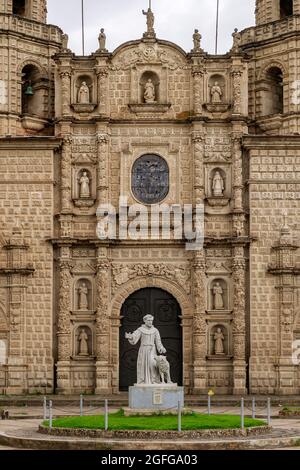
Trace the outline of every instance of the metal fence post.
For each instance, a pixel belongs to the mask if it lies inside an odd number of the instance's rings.
[[[208,395],[208,415],[212,414],[211,413],[211,397],[212,396]]]
[[[244,398],[242,398],[241,401],[241,429],[244,429]]]
[[[106,398],[105,403],[105,431],[108,431],[108,401]]]
[[[182,414],[181,407],[181,403],[179,400],[178,405],[178,432],[181,432],[181,412]]]
[[[80,398],[80,416],[83,416],[83,396],[81,393]]]
[[[43,403],[43,419],[46,420],[47,418],[47,400],[46,396],[44,396]]]
[[[268,426],[272,425],[271,424],[271,398],[268,398],[267,403],[267,414]]]
[[[252,399],[252,418],[255,419],[256,417],[256,401],[254,396]]]
[[[52,402],[50,399],[49,406],[49,428],[52,429],[53,419],[52,403]]]

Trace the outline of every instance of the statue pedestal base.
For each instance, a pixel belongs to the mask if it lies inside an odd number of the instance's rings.
[[[150,385],[134,385],[133,387],[129,387],[129,410],[142,410],[146,412],[158,410],[171,411],[178,408],[179,401],[183,410],[184,406],[184,387],[180,387],[176,384],[156,384]]]

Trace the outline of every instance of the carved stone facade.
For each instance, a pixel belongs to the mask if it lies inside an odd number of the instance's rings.
[[[178,303],[181,313],[179,317],[183,384],[187,393],[204,394],[212,387],[217,394],[296,394],[300,392],[300,367],[293,359],[294,345],[300,338],[300,261],[299,238],[300,180],[299,95],[296,41],[300,34],[300,0],[293,0],[293,12],[279,8],[279,0],[257,0],[257,26],[233,34],[233,48],[224,56],[212,56],[202,50],[200,32],[191,32],[191,52],[187,53],[177,45],[156,37],[153,13],[147,10],[147,29],[141,39],[124,43],[112,53],[106,49],[109,40],[101,29],[98,50],[86,57],[76,56],[68,47],[68,39],[58,27],[46,25],[45,0],[24,1],[25,9],[16,11],[20,2],[0,0],[1,39],[0,116],[0,393],[14,394],[33,393],[119,393],[120,330],[124,303],[135,292],[150,289],[166,290]],[[148,232],[135,241],[123,236],[132,221],[128,206],[142,202],[148,207],[157,202],[170,205],[204,205],[204,246],[197,251],[187,251],[184,238],[174,238],[175,222],[169,238],[160,238],[161,223],[151,221],[149,229],[158,229],[158,237],[149,241]],[[108,204],[114,206],[119,221],[124,210],[128,221],[118,225],[115,240],[100,239],[96,224],[104,220],[96,208]],[[165,303],[164,319],[168,319],[168,307]]]

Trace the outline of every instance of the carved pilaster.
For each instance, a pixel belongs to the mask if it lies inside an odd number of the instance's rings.
[[[233,89],[233,114],[241,114],[241,79],[242,75],[241,71],[234,70],[232,73]]]
[[[111,375],[109,367],[109,339],[110,329],[109,308],[110,286],[110,273],[111,265],[107,256],[107,249],[102,247],[98,247],[97,264],[97,274],[96,278],[97,288],[97,301],[96,324],[96,352],[97,356],[96,371],[96,389],[95,393],[99,394],[111,392]]]
[[[108,161],[108,147],[109,139],[107,134],[99,133],[97,137],[98,149],[98,175],[97,180],[98,200],[98,204],[107,204],[109,195],[108,193],[109,187]]]
[[[279,304],[279,340],[278,363],[276,364],[278,377],[277,390],[277,394],[291,394],[296,393],[296,389],[293,384],[295,376],[294,370],[295,366],[292,361],[294,333],[293,332],[293,327],[295,316],[295,301],[294,297],[295,293],[295,253],[298,247],[294,240],[286,219],[283,227],[282,227],[279,241],[274,245],[273,250],[275,253],[275,262],[269,266],[269,272],[277,276],[277,288]]]
[[[61,110],[62,112],[62,116],[69,116],[70,114],[71,92],[71,72],[69,71],[62,71],[60,72],[61,84],[61,100],[62,106]]]
[[[108,86],[108,71],[107,67],[97,67],[96,69],[98,88],[98,102],[99,104],[98,109],[100,114],[103,115],[108,115],[108,98],[109,100],[108,93],[109,93]]]
[[[242,143],[240,137],[234,135],[232,144],[233,146],[233,176],[234,206],[234,210],[238,212],[242,211],[243,209],[242,192],[243,188],[242,165],[242,149],[241,147]]]
[[[70,313],[72,300],[71,295],[71,286],[72,278],[71,274],[72,264],[70,259],[65,255],[69,255],[70,248],[66,247],[61,249],[61,254],[62,256],[59,262],[59,299],[58,310],[57,329],[58,351],[57,376],[57,381],[58,393],[67,394],[71,392],[70,379],[71,381],[70,372],[71,340],[71,334]]]
[[[246,285],[245,287],[246,279],[246,262],[243,247],[238,246],[234,248],[233,273],[234,297],[233,322],[233,334],[234,374],[234,394],[242,394],[246,392],[246,330],[246,316],[245,307]]]
[[[71,212],[71,198],[72,200],[71,191],[71,158],[72,144],[72,140],[71,136],[67,136],[64,140],[62,152],[61,167],[61,212],[66,214]]]
[[[194,132],[192,136],[194,147],[194,205],[200,204],[204,202],[205,195],[204,178],[204,154],[205,136],[199,132]]]
[[[203,70],[202,70],[197,67],[195,67],[192,72],[193,78],[194,103],[194,112],[195,116],[200,115],[202,114],[203,92],[203,77],[204,73]]]
[[[193,268],[194,276],[194,290],[195,312],[193,323],[193,359],[194,381],[193,393],[207,393],[207,388],[206,357],[207,353],[207,324],[205,319],[206,311],[206,286],[205,263],[205,256],[204,251],[197,251],[195,255]]]

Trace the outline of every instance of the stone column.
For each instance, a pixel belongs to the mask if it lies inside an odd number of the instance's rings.
[[[286,222],[282,228],[280,238],[273,248],[276,255],[276,259],[275,264],[269,267],[269,272],[277,276],[277,285],[279,305],[279,323],[278,344],[279,348],[278,355],[278,363],[276,364],[278,381],[276,393],[280,395],[296,394],[298,390],[295,385],[295,368],[300,367],[292,363],[293,345],[294,335],[293,330],[293,326],[295,315],[295,302],[294,298],[295,284],[295,258],[294,254],[298,247],[294,241],[289,227]]]
[[[243,206],[242,195],[243,189],[242,166],[242,142],[240,136],[233,135],[232,146],[233,144],[233,189],[234,209],[234,213],[243,212]]]
[[[199,131],[194,131],[192,135],[193,145],[194,143],[194,205],[204,203],[205,193],[204,170],[204,152],[205,138],[204,134]]]
[[[195,311],[193,323],[193,372],[194,378],[193,393],[207,393],[207,375],[206,366],[207,344],[207,325],[205,317],[206,317],[206,294],[205,255],[204,250],[195,252],[194,263],[194,272],[193,276],[194,282],[194,291]]]
[[[108,116],[109,112],[108,110],[109,98],[108,72],[108,71],[107,67],[96,67],[97,80],[98,86],[98,101],[99,105],[98,106],[99,114],[106,116]]]
[[[109,201],[109,196],[108,192],[109,188],[109,176],[108,153],[108,149],[109,151],[108,145],[109,139],[107,133],[99,133],[97,137],[98,149],[98,169],[97,184],[98,200],[98,204],[107,204]]]
[[[109,345],[110,326],[109,309],[110,287],[110,263],[108,257],[108,250],[104,247],[98,247],[97,260],[97,274],[96,278],[97,288],[97,300],[96,323],[96,353],[97,357],[96,368],[96,387],[95,394],[101,394],[105,393],[107,394],[112,392],[111,383],[111,377]]]
[[[26,254],[28,247],[25,243],[22,237],[21,230],[17,226],[13,231],[12,237],[5,246],[7,253],[7,264],[6,269],[8,293],[8,315],[10,320],[9,331],[8,356],[7,367],[7,383],[6,394],[20,394],[28,392],[27,375],[26,344],[25,345],[26,331],[26,322],[25,318],[26,314],[26,277],[33,273],[34,269],[27,266],[26,258]]]
[[[235,70],[234,68],[232,72],[233,90],[233,114],[237,115],[241,114],[242,110],[241,109],[241,80],[242,74],[240,70]]]
[[[246,291],[245,287],[246,279],[246,264],[244,250],[244,246],[237,246],[233,248],[233,283],[234,295],[233,324],[233,380],[234,384],[233,393],[236,395],[247,393],[246,386],[246,322],[245,301]]]
[[[62,109],[61,107],[62,116],[70,116],[71,93],[71,72],[69,71],[62,71],[60,72],[61,84],[61,95]]]
[[[58,308],[57,329],[58,351],[57,374],[57,392],[63,394],[70,394],[71,392],[70,362],[71,352],[71,333],[70,312],[72,308],[72,297],[71,293],[72,283],[72,278],[71,271],[72,267],[71,258],[71,247],[60,247],[59,274],[59,301]]]
[[[71,163],[72,141],[72,136],[68,136],[64,139],[62,151],[61,166],[61,210],[62,214],[69,214],[71,211],[71,202],[72,198],[71,189],[71,177],[72,179],[71,172],[72,168]]]
[[[202,114],[203,94],[203,76],[204,74],[203,70],[198,67],[194,67],[192,72],[193,78],[193,82],[194,104],[194,115],[197,116]]]

